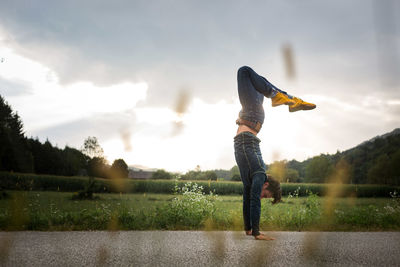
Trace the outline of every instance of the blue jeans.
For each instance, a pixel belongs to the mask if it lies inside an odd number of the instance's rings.
[[[264,114],[263,103],[264,97],[271,98],[275,96],[278,91],[285,94],[292,98],[292,97],[285,92],[276,87],[272,84],[265,78],[257,74],[254,70],[247,66],[242,66],[244,67],[239,68],[237,75],[238,91],[240,102],[242,106],[242,109],[239,114],[240,118],[253,122],[258,122],[263,123],[265,115]]]
[[[250,132],[243,132],[234,137],[235,158],[239,169],[243,185],[243,212],[244,226],[246,231],[251,230],[254,236],[259,235],[259,226],[261,207],[261,200],[260,198],[263,184],[265,183],[267,178],[266,173],[266,166],[262,158],[261,152],[259,147],[260,139]]]
[[[259,226],[261,207],[261,200],[260,198],[263,184],[265,183],[267,178],[266,173],[266,166],[262,158],[261,152],[259,147],[260,139],[249,132],[244,132],[237,135],[234,139],[235,158],[239,169],[244,188],[243,193],[243,214],[245,230],[251,230],[254,236],[259,235]],[[239,68],[237,76],[239,97],[242,108],[239,114],[240,118],[253,122],[257,122],[264,123],[264,114],[263,103],[264,97],[272,98],[279,92],[288,94],[273,85],[266,79],[258,74],[248,66],[244,66]]]

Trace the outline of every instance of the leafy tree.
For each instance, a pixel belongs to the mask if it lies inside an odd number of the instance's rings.
[[[109,168],[106,160],[102,157],[94,157],[90,159],[88,163],[88,169],[87,169],[89,177],[90,176],[105,178],[108,178],[109,176]]]
[[[309,163],[306,167],[306,175],[305,180],[306,182],[319,183],[324,183],[328,177],[332,174],[333,169],[333,165],[328,156],[323,154],[321,154],[321,155],[313,157]]]
[[[287,182],[298,183],[303,181],[300,179],[299,172],[297,170],[289,168],[285,168],[285,181]]]
[[[367,175],[367,179],[368,183],[375,184],[388,184],[389,180],[390,170],[390,162],[389,157],[385,154],[383,154],[376,160],[374,164],[369,170]]]
[[[87,172],[89,176],[101,177],[106,178],[110,177],[109,167],[108,166],[107,161],[104,157],[104,152],[98,141],[96,137],[88,136],[84,141],[83,148],[82,146],[81,152],[86,155],[89,159],[87,165]]]
[[[181,179],[184,180],[200,180],[201,172],[202,171],[198,171],[192,170],[185,173],[185,174],[181,176]]]
[[[127,178],[129,173],[128,166],[123,159],[115,159],[113,163],[110,170],[111,176],[113,178]]]
[[[157,170],[157,171],[153,173],[152,178],[153,179],[173,179],[174,177],[174,175],[172,173],[168,172],[163,169],[161,169]]]
[[[104,157],[104,152],[98,141],[96,137],[93,137],[89,136],[84,140],[84,144],[82,149],[81,150],[84,154],[91,158],[96,157],[101,158],[99,157]]]
[[[239,168],[238,167],[236,164],[235,166],[233,166],[230,170],[230,174],[231,180],[237,181],[241,181]],[[239,177],[239,180],[236,179]]]
[[[210,171],[206,171],[202,172],[201,179],[204,180],[212,180],[216,181],[217,179],[217,175],[214,171],[208,170]]]
[[[303,179],[305,176],[305,168],[308,163],[311,160],[309,159],[302,162],[300,162],[296,160],[291,160],[287,162],[286,167],[287,168],[292,169],[297,171],[299,176],[298,180],[303,180]]]
[[[200,171],[199,168],[195,167],[197,168],[194,170],[189,171],[183,175],[181,177],[182,180],[217,180],[217,175],[215,171]]]
[[[241,177],[240,174],[235,173],[231,178],[232,181],[241,181]]]
[[[214,169],[216,170],[213,170],[217,175],[218,178],[221,178],[225,180],[230,180],[231,178],[231,172],[228,170],[218,169]]]

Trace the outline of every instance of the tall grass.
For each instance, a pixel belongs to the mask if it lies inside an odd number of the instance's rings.
[[[25,174],[4,172],[0,172],[0,188],[11,190],[26,190],[76,192],[84,189],[89,180],[88,177],[68,177],[47,175]],[[121,179],[116,180],[96,178],[93,190],[97,193],[158,193],[173,193],[176,184],[181,189],[187,181],[159,180],[143,180]],[[396,191],[400,191],[400,187],[383,185],[361,185],[347,184],[342,186],[340,191],[337,196],[346,197],[389,197],[390,192]],[[241,195],[243,191],[243,187],[241,182],[216,181],[195,181],[198,185],[203,187],[203,192],[208,193],[213,192],[219,195]],[[333,185],[327,184],[282,183],[281,186],[283,195],[285,196],[299,188],[299,196],[306,196],[311,192],[320,196],[325,196],[329,190]]]

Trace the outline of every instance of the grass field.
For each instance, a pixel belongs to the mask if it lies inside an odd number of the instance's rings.
[[[227,196],[209,197],[198,195],[181,195],[140,193],[142,194],[95,194],[101,198],[97,200],[71,200],[72,193],[65,192],[23,191],[8,191],[9,198],[0,200],[0,230],[117,230],[121,229],[132,230],[166,229],[173,230],[197,229],[238,230],[243,229],[242,216],[242,196]],[[273,206],[269,200],[263,198],[260,225],[262,230],[290,230],[301,231],[308,230],[345,231],[400,230],[400,203],[398,198],[328,198],[311,195],[307,197],[284,197],[283,202]]]
[[[47,191],[75,192],[84,190],[89,181],[88,177],[69,177],[50,175],[43,175],[19,173],[0,172],[0,188],[7,190]],[[181,187],[190,181],[174,180],[146,180],[124,179],[106,179],[96,178],[92,190],[97,193],[146,193],[169,194],[173,192],[175,185]],[[340,190],[336,190],[337,196],[350,197],[389,197],[389,193],[395,191],[400,191],[400,187],[396,186],[384,185],[350,184],[340,185]],[[298,188],[300,188],[298,192],[300,196],[307,196],[307,192],[311,191],[321,196],[329,195],[333,188],[337,188],[337,184],[298,183],[281,183],[282,194],[286,196]],[[203,187],[205,193],[214,192],[220,195],[241,195],[243,192],[243,186],[241,182],[223,181],[206,181],[193,181]]]

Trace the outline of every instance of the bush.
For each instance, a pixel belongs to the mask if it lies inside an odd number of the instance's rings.
[[[195,228],[200,226],[204,221],[215,213],[215,204],[216,196],[211,192],[207,196],[203,191],[203,187],[195,183],[188,182],[181,187],[177,185],[175,187],[175,193],[179,195],[176,197],[163,209],[169,223],[175,227],[185,227]]]
[[[72,197],[73,200],[92,200],[99,199],[99,197],[93,195],[95,187],[95,182],[94,178],[90,176],[87,184],[85,187],[85,189],[79,192],[75,193]]]
[[[294,191],[289,193],[288,198],[284,201],[295,205],[289,205],[285,213],[279,213],[275,218],[269,210],[273,206],[268,201],[264,208],[263,206],[262,218],[263,224],[272,224],[285,229],[291,229],[299,231],[304,229],[307,226],[311,226],[318,223],[321,218],[321,208],[320,204],[319,197],[311,192],[308,192],[308,196],[303,201],[299,201],[299,194],[300,188],[298,188]],[[295,199],[295,201],[291,201],[291,199]]]
[[[240,174],[234,174],[231,178],[232,181],[241,181],[241,177]]]

